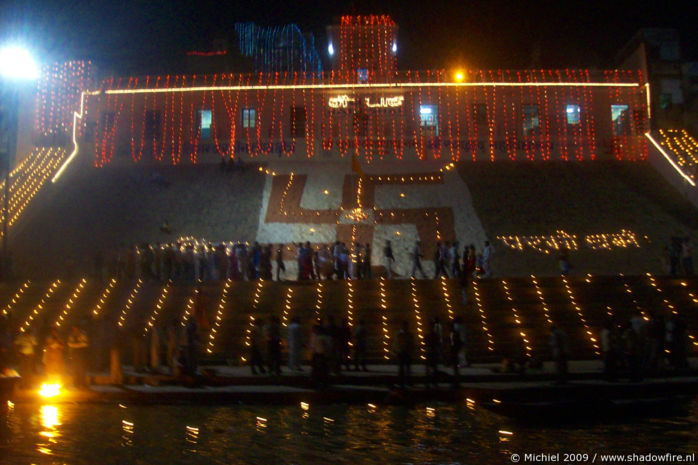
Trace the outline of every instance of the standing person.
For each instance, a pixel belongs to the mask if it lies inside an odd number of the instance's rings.
[[[18,359],[19,371],[21,378],[20,384],[22,388],[27,389],[31,388],[33,384],[35,352],[37,344],[36,338],[31,330],[27,330],[21,333],[15,338],[14,342]]]
[[[340,268],[339,279],[349,279],[348,269],[349,257],[349,252],[345,244],[346,243],[341,242],[339,250],[339,264]]]
[[[252,248],[252,255],[254,266],[254,275],[252,279],[257,279],[261,278],[261,267],[260,267],[262,256],[262,248],[258,241],[255,241]]]
[[[569,256],[570,250],[565,246],[561,246],[558,259],[559,261],[559,265],[562,276],[566,276],[569,274],[571,267]]]
[[[432,325],[427,333],[425,340],[425,353],[426,357],[425,364],[425,371],[426,379],[425,384],[428,389],[432,385],[434,388],[438,387],[438,381],[437,377],[438,371],[438,365],[440,345],[439,337],[435,329],[435,325]]]
[[[616,374],[616,365],[615,346],[614,341],[615,337],[614,332],[614,326],[613,321],[608,317],[604,322],[604,324],[600,334],[601,338],[601,345],[604,368],[604,376],[607,381],[614,381]]]
[[[459,283],[461,292],[461,296],[463,305],[467,305],[469,300],[468,297],[468,289],[470,277],[471,275],[466,266],[464,266],[459,275]]]
[[[262,351],[263,323],[260,318],[256,318],[251,328],[249,329],[250,333],[250,347],[249,362],[252,374],[257,375],[257,367],[262,374],[266,373],[263,363]]]
[[[362,318],[354,329],[353,339],[354,349],[354,363],[356,371],[359,371],[359,367],[361,367],[362,371],[367,371],[366,358],[368,347],[368,335],[364,320]]]
[[[322,278],[320,274],[319,258],[318,251],[313,247],[310,248],[311,262],[311,275],[312,279],[317,280],[321,280]]]
[[[325,347],[327,348],[326,353],[327,360],[329,364],[329,369],[336,374],[340,374],[341,368],[341,341],[340,329],[334,322],[334,318],[331,315],[327,317],[325,328],[325,334],[329,339],[329,344]]]
[[[350,369],[350,346],[352,337],[352,333],[351,328],[349,325],[348,319],[344,318],[341,323],[341,325],[338,329],[339,337],[339,348],[338,352],[340,364],[344,365],[347,371],[351,370]]]
[[[690,238],[686,237],[683,242],[681,248],[681,262],[684,273],[687,276],[693,276],[694,272],[693,261],[693,247]]]
[[[434,264],[434,279],[436,279],[443,275],[448,278],[448,275],[445,268],[445,259],[441,242],[437,242],[435,247],[433,260]]]
[[[641,381],[641,346],[639,333],[633,327],[632,323],[626,323],[623,329],[622,336],[623,349],[626,366],[629,368],[630,381]]]
[[[448,258],[450,262],[451,268],[451,276],[455,278],[461,276],[460,258],[458,250],[458,245],[459,245],[458,241],[454,241],[448,251]]]
[[[324,277],[325,280],[332,280],[335,273],[334,264],[330,251],[327,245],[323,245],[320,250],[318,254],[319,276],[321,280]]]
[[[283,272],[285,278],[286,270],[285,265],[283,259],[283,245],[279,244],[277,247],[275,256],[276,266],[276,280],[281,282],[280,273]]]
[[[205,309],[206,308],[205,297],[202,286],[198,284],[195,289],[194,300],[194,317],[199,329],[203,331],[210,329],[210,325]]]
[[[314,269],[316,264],[315,253],[314,249],[311,247],[310,242],[306,241],[305,248],[304,262],[303,264],[306,275],[306,278],[309,278],[315,281],[316,277],[315,271]]]
[[[296,245],[296,249],[297,273],[297,280],[299,281],[307,279],[307,275],[304,270],[304,262],[306,250],[301,242]]]
[[[407,321],[403,320],[401,324],[401,328],[397,334],[395,340],[395,351],[398,364],[399,383],[401,388],[404,388],[406,384],[410,385],[411,369],[411,359],[413,347],[413,336],[409,329]]]
[[[195,376],[198,368],[199,331],[199,326],[196,319],[192,316],[190,316],[185,327],[186,343],[186,369],[188,375]]]
[[[238,266],[238,272],[241,281],[244,281],[247,275],[248,263],[248,256],[245,243],[239,242],[235,250],[236,257]]]
[[[353,245],[353,248],[351,252],[350,269],[348,275],[349,279],[361,279],[361,270],[362,253],[360,244],[356,241]]]
[[[272,280],[272,247],[270,243],[262,248],[260,254],[259,271],[259,275],[260,279],[267,280]]]
[[[464,345],[461,339],[461,333],[455,318],[450,325],[450,363],[452,364],[453,374],[453,379],[452,383],[455,388],[459,385],[459,377],[460,355],[463,345]]]
[[[394,257],[390,239],[385,243],[384,250],[383,249],[384,262],[386,269],[388,279],[392,279],[392,266],[394,262]]]
[[[49,334],[46,339],[43,356],[43,361],[46,375],[49,381],[59,383],[64,373],[64,360],[63,351],[65,346],[63,341],[60,337],[56,327],[51,327]]]
[[[326,387],[328,383],[328,379],[329,375],[327,363],[327,350],[329,343],[329,337],[326,333],[325,328],[319,323],[312,327],[310,342],[311,357],[312,363],[311,377],[315,385],[320,388]]]
[[[372,250],[370,244],[366,242],[364,250],[363,275],[364,279],[372,279],[372,257],[371,259]]]
[[[422,245],[421,241],[417,241],[415,244],[412,254],[411,253],[412,259],[412,266],[411,277],[415,279],[415,272],[418,270],[421,274],[423,278],[427,278],[422,268],[421,261],[422,256],[423,258],[422,252],[422,248],[421,250]]]
[[[249,281],[253,281],[258,278],[257,271],[257,263],[255,260],[255,249],[252,247],[247,250],[247,277]]]
[[[86,333],[76,325],[73,325],[72,329],[67,341],[73,374],[73,383],[75,388],[87,388],[87,363],[89,342]]]
[[[341,249],[341,245],[339,241],[336,241],[331,251],[332,255],[334,270],[337,279],[342,279],[340,275],[341,274],[340,257]]]
[[[302,349],[301,330],[300,319],[297,317],[293,317],[288,327],[288,334],[287,338],[288,350],[288,356],[289,360],[288,365],[290,370],[299,372],[302,371],[301,364],[301,347]]]
[[[568,348],[567,335],[558,326],[553,325],[551,329],[550,344],[552,351],[553,359],[555,363],[558,384],[562,384],[567,382],[568,367],[567,363],[568,357]]]
[[[492,274],[491,265],[491,261],[494,250],[493,246],[491,245],[489,241],[485,241],[485,246],[483,250],[482,257],[482,263],[483,273],[482,278],[489,278]]]
[[[435,342],[437,351],[436,356],[436,364],[438,365],[438,360],[445,360],[445,350],[443,325],[440,322],[439,317],[434,317],[432,321],[431,328],[435,334],[436,340]]]
[[[279,320],[277,316],[271,316],[266,335],[267,345],[267,349],[269,365],[269,373],[277,376],[281,376],[281,340]]]
[[[460,349],[458,353],[458,359],[459,367],[463,368],[469,365],[467,358],[467,347],[466,330],[464,322],[462,316],[457,316],[454,320],[454,329],[458,332],[460,343]]]
[[[153,372],[158,373],[160,366],[160,350],[161,346],[160,341],[160,330],[159,326],[155,325],[150,329],[150,345],[149,349],[150,359],[150,367]]]
[[[167,345],[166,349],[167,365],[169,366],[171,375],[175,376],[179,376],[179,342],[180,338],[179,331],[180,325],[177,319],[173,319],[167,327],[167,339],[166,343]]]
[[[664,366],[664,345],[666,336],[665,332],[666,324],[662,314],[652,316],[648,333],[648,348],[647,367],[652,373],[660,372]]]
[[[472,277],[476,277],[477,267],[477,257],[476,250],[474,244],[470,244],[467,250],[467,255],[464,259],[465,261],[465,267],[466,267],[465,271]]]

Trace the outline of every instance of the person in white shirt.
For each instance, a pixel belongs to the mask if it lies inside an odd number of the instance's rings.
[[[482,257],[482,263],[483,273],[482,277],[487,278],[491,276],[492,272],[490,263],[494,250],[493,246],[491,245],[489,241],[485,241],[485,246],[483,250]]]
[[[301,326],[298,317],[293,317],[288,328],[288,338],[287,336],[288,349],[289,369],[293,371],[302,371],[301,364],[301,349],[302,345],[301,336]]]
[[[413,250],[412,257],[412,265],[411,277],[414,278],[417,270],[422,274],[422,278],[427,278],[422,268],[421,263],[421,258],[423,257],[421,249],[421,241],[417,241]]]

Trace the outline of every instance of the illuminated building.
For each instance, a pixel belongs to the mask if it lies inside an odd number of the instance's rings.
[[[98,92],[87,92],[84,97],[88,103],[87,124],[95,127],[94,165],[100,167],[121,160],[191,163],[223,157],[250,159],[269,156],[274,158],[340,160],[353,154],[363,161],[412,159],[427,160],[589,160],[597,158],[640,160],[647,157],[649,142],[644,136],[649,128],[645,79],[640,71],[620,70],[594,72],[580,69],[476,70],[399,70],[397,66],[397,25],[389,16],[343,16],[328,29],[327,54],[332,70],[321,71],[311,43],[293,26],[262,28],[249,23],[235,25],[241,53],[255,59],[254,73],[232,73],[114,77],[103,79]]]

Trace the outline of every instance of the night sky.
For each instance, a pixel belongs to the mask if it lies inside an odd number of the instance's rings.
[[[232,0],[191,2],[154,0],[123,1],[51,0],[4,0],[0,5],[0,35],[4,41],[22,36],[39,51],[45,61],[69,58],[93,58],[101,68],[119,75],[138,74],[149,72],[180,71],[185,50],[210,49],[212,39],[231,37],[233,22],[252,21],[268,25],[299,24],[302,30],[315,33],[320,54],[326,54],[325,26],[341,14],[390,14],[400,26],[398,60],[399,67],[415,69],[464,67],[475,68],[516,68],[613,67],[615,55],[622,45],[641,27],[675,27],[681,33],[683,59],[698,60],[698,8],[681,8],[682,2],[612,1],[512,1],[496,0],[474,1],[394,0],[384,2],[370,1],[277,1],[239,2]]]

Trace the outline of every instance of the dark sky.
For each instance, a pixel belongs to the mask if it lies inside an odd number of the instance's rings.
[[[424,69],[463,66],[473,68],[525,68],[531,66],[534,55],[540,67],[551,68],[577,67],[613,67],[615,53],[640,27],[675,27],[681,32],[683,58],[698,60],[698,8],[680,7],[687,2],[667,0],[662,2],[606,0],[602,2],[569,0],[548,1],[542,0],[516,1],[493,0],[477,1],[408,0],[372,1],[267,1],[249,2],[230,0],[185,2],[180,0],[101,0],[0,0],[0,37],[5,41],[13,37],[24,37],[39,50],[46,60],[79,57],[93,58],[102,68],[111,68],[119,75],[174,69],[186,50],[208,48],[213,38],[230,36],[233,23],[240,21],[254,21],[264,24],[298,23],[302,29],[316,34],[321,55],[326,53],[325,26],[340,14],[391,14],[400,26],[398,60],[400,68]]]

